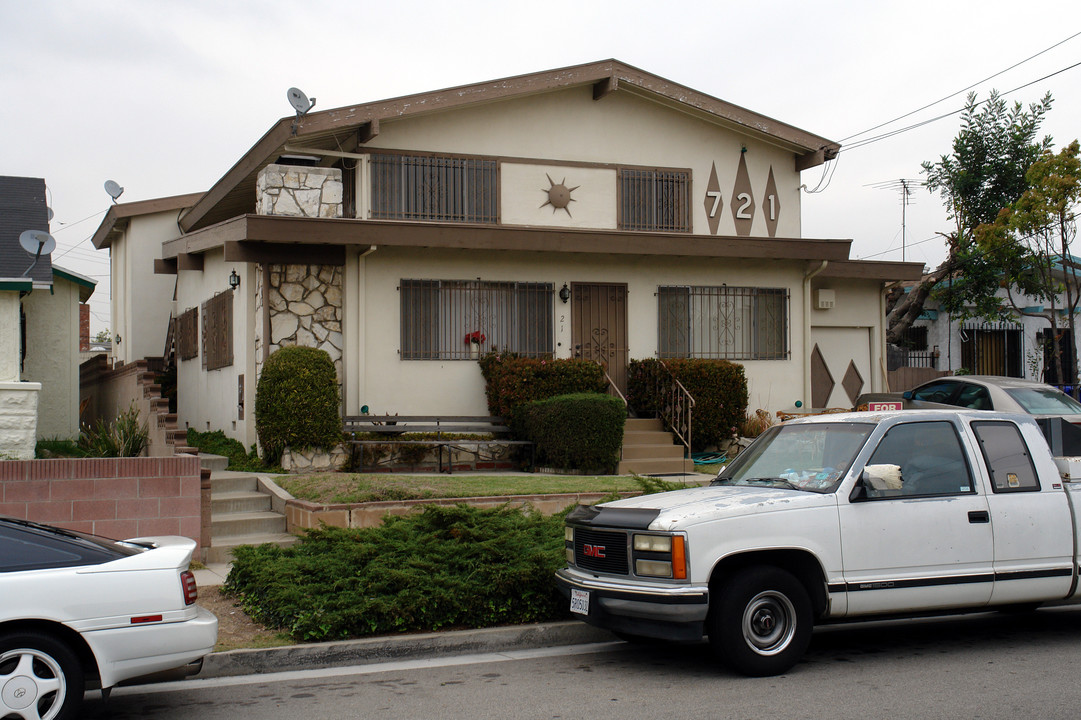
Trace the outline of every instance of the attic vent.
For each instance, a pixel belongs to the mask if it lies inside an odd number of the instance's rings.
[[[320,159],[318,156],[306,155],[281,155],[275,160],[276,164],[283,165],[305,167],[313,167],[319,164]]]

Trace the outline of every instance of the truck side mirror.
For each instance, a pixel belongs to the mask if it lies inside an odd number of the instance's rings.
[[[852,490],[849,497],[850,502],[860,502],[868,500],[866,477],[866,472],[864,472],[857,481]]]

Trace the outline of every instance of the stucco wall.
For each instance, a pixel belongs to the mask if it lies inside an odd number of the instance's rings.
[[[566,161],[570,164],[551,177],[558,184],[565,176],[568,186],[592,184],[589,170],[576,179],[576,164],[613,164],[649,167],[687,168],[692,171],[691,209],[694,234],[710,235],[705,199],[711,169],[715,164],[723,203],[718,228],[718,235],[737,235],[732,212],[732,197],[741,154],[745,159],[756,206],[750,236],[768,237],[762,208],[771,166],[777,188],[778,218],[776,237],[800,237],[800,174],[796,172],[793,153],[626,93],[616,92],[594,102],[591,87],[582,87],[408,119],[402,122],[382,121],[379,135],[363,147],[367,150],[383,148],[475,154],[509,158]],[[545,201],[540,189],[548,187],[541,161],[537,173],[523,174],[522,168],[505,168],[511,172],[504,179],[503,198],[512,193]],[[566,213],[553,213],[547,207],[531,224],[561,224]],[[570,211],[588,212],[580,201]],[[519,222],[517,211],[507,220]],[[361,171],[361,188],[368,182]],[[593,191],[582,187],[581,196]]]
[[[200,341],[199,355],[189,360],[178,359],[178,428],[185,429],[189,427],[201,432],[219,430],[249,446],[256,441],[254,429],[255,357],[254,342],[255,266],[244,263],[226,263],[221,250],[205,253],[203,270],[180,270],[177,275],[178,289],[177,313],[182,313],[190,307],[198,307],[199,315],[198,325],[201,337],[203,322],[201,304],[216,293],[229,292],[228,278],[234,268],[241,277],[240,286],[233,293],[233,365],[208,371],[203,368],[203,349]],[[240,418],[239,377],[244,374],[244,417]]]
[[[59,276],[54,276],[53,289],[37,289],[22,299],[28,330],[27,352],[22,379],[40,383],[42,387],[39,395],[37,437],[70,439],[78,436],[79,430],[79,286]]]
[[[111,354],[114,359],[127,363],[147,357],[160,357],[163,352],[171,310],[176,275],[154,274],[154,260],[161,257],[161,243],[179,236],[176,221],[178,210],[131,217],[128,228],[121,238],[113,241],[110,247],[111,277],[111,333],[114,339]],[[120,343],[114,340],[120,335]]]
[[[0,290],[0,382],[17,382],[20,378],[20,292]]]
[[[742,361],[749,381],[751,408],[787,409],[803,397],[802,359],[807,353],[802,332],[803,303],[802,298],[803,263],[777,261],[744,261],[667,258],[636,258],[617,263],[607,256],[561,256],[521,253],[493,253],[428,250],[421,254],[406,249],[380,248],[362,260],[350,258],[345,271],[346,323],[348,349],[344,380],[347,414],[357,414],[364,404],[375,414],[488,414],[479,364],[472,361],[400,361],[399,356],[400,304],[398,286],[402,278],[548,281],[556,288],[573,281],[628,283],[629,358],[637,359],[657,356],[657,286],[663,284],[787,288],[790,292],[789,338],[793,357],[787,360]],[[569,306],[554,298],[556,357],[572,357]],[[351,317],[364,317],[361,323]]]

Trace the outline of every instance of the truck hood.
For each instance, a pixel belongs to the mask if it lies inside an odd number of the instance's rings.
[[[657,510],[656,515],[649,523],[648,529],[666,531],[682,529],[695,524],[721,518],[813,508],[835,506],[837,497],[833,494],[824,494],[778,488],[739,486],[706,486],[655,494],[645,495],[604,504],[598,509],[615,508],[640,510]]]

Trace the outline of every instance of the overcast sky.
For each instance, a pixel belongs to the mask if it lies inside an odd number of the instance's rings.
[[[611,58],[847,145],[959,110],[969,85],[983,98],[993,87],[1028,105],[1050,90],[1056,102],[1043,127],[1059,147],[1081,136],[1081,66],[1081,24],[1078,0],[882,1],[679,2],[605,1],[487,2],[276,0],[111,0],[107,2],[0,0],[0,97],[5,103],[0,174],[45,178],[53,211],[54,263],[99,281],[91,301],[93,333],[109,325],[108,257],[89,241],[111,201],[102,186],[110,178],[126,188],[121,203],[207,190],[280,118],[291,114],[285,91],[293,85],[316,97],[319,110]],[[902,259],[901,193],[868,186],[893,180],[921,178],[920,163],[947,153],[960,125],[957,114],[842,154],[824,179],[822,167],[803,172],[804,184],[825,189],[803,199],[803,236],[853,239],[853,258]],[[950,229],[939,198],[918,188],[906,212],[905,259],[937,265],[945,253],[936,233]],[[954,97],[866,135],[851,137],[949,96]]]

